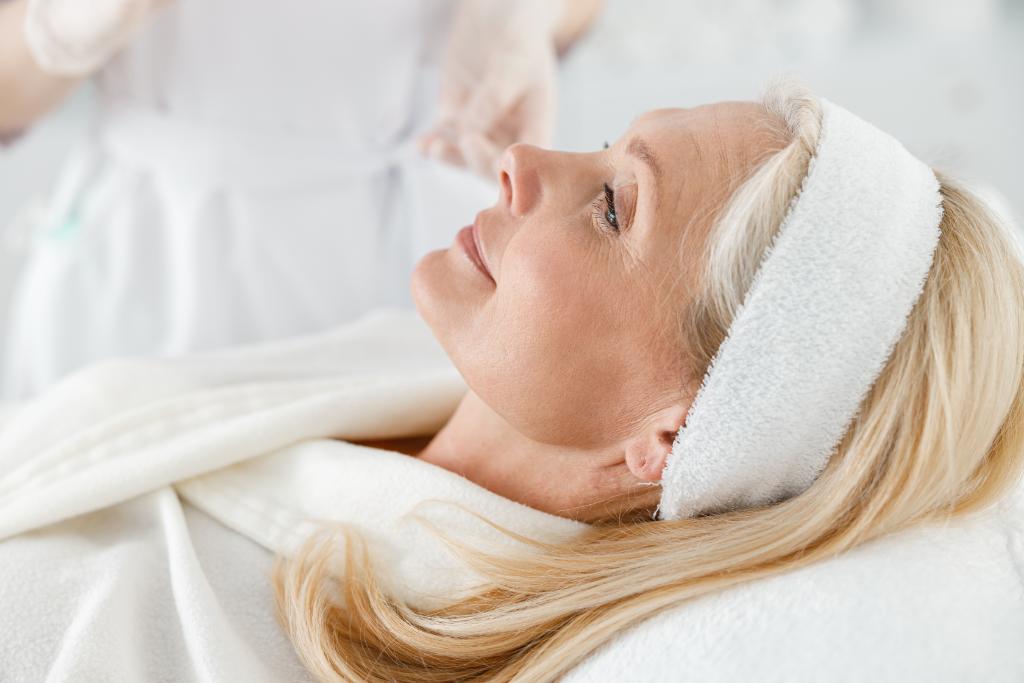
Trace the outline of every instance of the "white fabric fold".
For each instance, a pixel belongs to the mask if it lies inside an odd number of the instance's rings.
[[[455,561],[446,546],[405,515],[427,498],[453,502],[523,534],[547,541],[562,540],[585,529],[586,525],[536,510],[497,495],[452,472],[405,455],[341,442],[432,434],[444,424],[466,387],[426,328],[408,312],[370,316],[336,333],[230,353],[213,353],[175,361],[124,361],[103,364],[64,381],[47,399],[30,406],[0,438],[0,539],[111,506],[172,485],[192,504],[275,553],[292,554],[317,527],[316,520],[351,520],[376,547],[382,579],[400,596],[416,604],[437,605],[474,586],[476,578]],[[510,540],[465,512],[435,507],[423,513],[456,536],[509,549]],[[56,415],[64,415],[61,425],[42,429]]]
[[[584,532],[587,526],[506,500],[449,471],[404,455],[326,438],[343,429],[365,438],[390,438],[440,426],[465,388],[430,334],[414,315],[397,313],[374,316],[326,335],[169,361],[136,361],[103,365],[70,379],[35,403],[7,416],[0,435],[0,633],[0,680],[86,680],[271,681],[308,679],[275,619],[269,572],[274,553],[290,554],[320,519],[354,525],[367,541],[371,561],[388,589],[419,606],[432,606],[478,584],[477,577],[407,513],[417,509],[449,534],[475,546],[500,550],[519,546],[464,512],[444,504],[416,508],[427,499],[451,500],[517,532],[555,542]],[[568,683],[605,681],[868,680],[1020,680],[1024,675],[1024,505],[1019,494],[984,514],[883,539],[830,561],[684,604],[620,634],[564,677]],[[390,402],[375,397],[391,387]]]
[[[424,329],[419,337],[408,335],[407,325],[391,329],[377,316],[337,335],[317,338],[315,351],[296,344],[277,346],[268,357],[258,351],[238,355],[232,363],[222,363],[220,354],[198,355],[191,361],[118,361],[96,365],[62,382],[47,398],[26,408],[0,438],[0,538],[119,502],[165,485],[261,455],[304,439],[333,436],[359,440],[430,433],[445,421],[466,388]],[[370,353],[362,337],[367,324],[382,337],[395,332],[397,340]],[[300,359],[282,375],[275,367],[274,353]]]

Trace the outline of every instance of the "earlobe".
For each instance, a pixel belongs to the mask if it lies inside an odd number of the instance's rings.
[[[626,447],[626,463],[631,473],[640,480],[650,482],[660,481],[662,472],[671,448],[671,442],[667,446],[662,440],[643,437],[631,441]]]
[[[625,455],[626,464],[631,473],[640,480],[650,482],[659,482],[670,454],[678,431],[685,423],[688,406],[671,406],[661,411],[644,431],[633,438],[626,444]]]

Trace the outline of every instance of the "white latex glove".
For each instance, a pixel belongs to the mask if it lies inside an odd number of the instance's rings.
[[[554,125],[556,78],[555,29],[564,9],[563,0],[460,0],[453,17],[452,26],[442,58],[440,93],[437,124],[419,139],[424,154],[458,165],[467,166],[488,179],[495,178],[500,153],[511,143],[522,142],[545,146],[550,145]]]
[[[118,52],[124,48],[147,18],[173,0],[29,0],[24,26],[26,41],[39,67],[47,73],[65,76],[82,76],[94,72]]]

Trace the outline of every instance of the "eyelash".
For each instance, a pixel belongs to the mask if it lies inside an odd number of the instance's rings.
[[[593,214],[595,222],[599,223],[602,229],[608,232],[615,233],[619,232],[618,216],[614,200],[614,192],[607,183],[604,183],[602,196],[598,197],[593,203]],[[611,147],[608,142],[604,140],[603,149],[607,150]],[[609,220],[609,213],[614,219]]]
[[[595,199],[592,205],[594,218],[600,225],[603,230],[613,233],[619,233],[620,229],[618,221],[618,215],[614,200],[614,191],[607,183],[603,183],[603,194]]]

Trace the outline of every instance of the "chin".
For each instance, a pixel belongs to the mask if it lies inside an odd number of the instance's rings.
[[[438,250],[427,253],[416,263],[411,276],[410,288],[411,294],[416,310],[432,329],[434,328],[434,313],[437,307],[440,293],[438,291],[438,279],[444,274],[440,272],[444,255],[444,250]]]
[[[479,338],[471,332],[478,319],[481,307],[487,302],[471,278],[473,274],[467,260],[465,264],[456,260],[465,256],[450,249],[429,252],[415,265],[411,280],[411,294],[418,313],[452,361],[458,366],[467,351],[479,351],[479,344],[475,342],[466,346],[469,340]]]
[[[416,265],[413,271],[411,281],[411,294],[418,313],[431,329],[435,337],[450,352],[446,344],[453,331],[464,322],[472,307],[469,294],[466,290],[465,274],[453,263],[451,249],[428,252]]]

